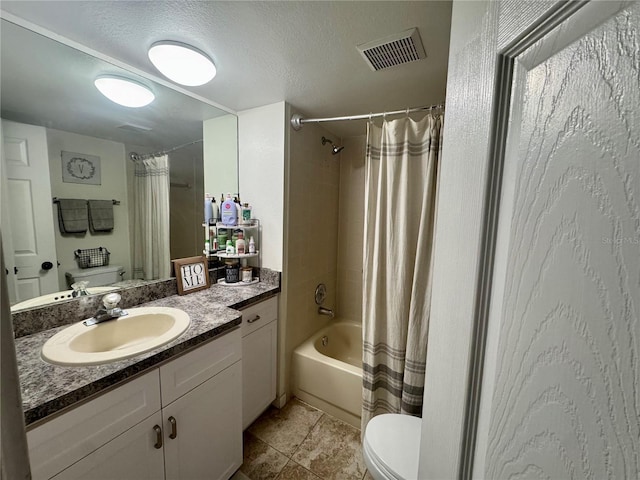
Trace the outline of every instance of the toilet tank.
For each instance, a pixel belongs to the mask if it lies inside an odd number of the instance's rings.
[[[103,286],[112,284],[121,281],[124,271],[123,266],[111,265],[108,266],[71,270],[65,273],[67,284],[70,288],[73,283],[80,281],[88,281],[89,283],[88,287]]]

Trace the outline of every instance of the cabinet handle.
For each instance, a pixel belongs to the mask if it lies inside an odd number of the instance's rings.
[[[248,323],[250,324],[255,322],[259,320],[260,320],[261,317],[258,315],[257,314],[254,318],[247,320],[247,324]]]
[[[176,420],[173,416],[169,416],[168,420],[171,426],[171,432],[169,436],[170,439],[175,439],[177,436],[177,424]]]
[[[161,449],[163,445],[162,435],[162,431],[160,426],[156,424],[153,428],[153,429],[156,435],[156,441],[154,445],[155,449]]]

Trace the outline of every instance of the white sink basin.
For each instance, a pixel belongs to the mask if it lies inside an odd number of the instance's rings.
[[[189,327],[190,319],[187,313],[179,309],[164,307],[143,307],[127,309],[128,315],[87,327],[81,322],[74,324],[59,332],[48,340],[42,348],[42,356],[45,361],[60,365],[94,365],[107,363],[128,358],[153,349],[165,344],[180,336]]]
[[[73,299],[73,290],[67,290],[44,295],[23,301],[10,307],[12,312],[22,309],[46,305],[60,301]],[[119,289],[121,287],[107,286],[103,286],[99,287],[89,287],[85,290],[91,295],[101,293],[105,293]],[[79,299],[83,297],[75,297]]]

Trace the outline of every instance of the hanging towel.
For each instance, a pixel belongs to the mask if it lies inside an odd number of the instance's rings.
[[[87,201],[83,199],[57,199],[58,211],[59,229],[62,234],[69,233],[86,233],[88,226],[88,222]]]
[[[108,232],[112,231],[114,227],[113,204],[113,200],[88,200],[90,228],[92,232]]]

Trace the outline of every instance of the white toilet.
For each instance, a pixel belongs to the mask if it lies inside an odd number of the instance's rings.
[[[88,281],[89,285],[88,288],[109,285],[121,281],[124,270],[123,266],[114,265],[110,266],[106,266],[81,269],[74,269],[64,273],[69,289],[73,283],[81,281]]]
[[[390,414],[384,414],[375,417],[369,421],[366,427],[363,442],[363,454],[366,466],[371,476],[376,480],[416,480],[418,473],[418,464],[421,429],[421,419],[410,415]]]

